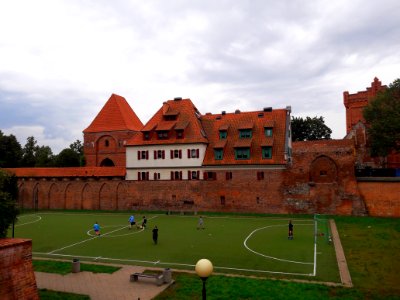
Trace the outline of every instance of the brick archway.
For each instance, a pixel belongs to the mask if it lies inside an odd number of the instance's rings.
[[[320,156],[313,160],[310,166],[310,181],[314,183],[332,183],[337,182],[338,178],[338,168],[336,164],[330,157],[324,155]]]

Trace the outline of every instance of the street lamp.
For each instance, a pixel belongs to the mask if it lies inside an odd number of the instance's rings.
[[[201,259],[196,263],[195,270],[197,274],[202,280],[203,281],[202,298],[204,300],[206,300],[206,281],[213,271],[213,266],[211,262],[207,259]]]

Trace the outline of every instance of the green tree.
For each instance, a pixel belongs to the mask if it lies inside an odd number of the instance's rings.
[[[70,144],[70,149],[71,149],[76,153],[79,155],[80,165],[80,166],[84,166],[86,164],[84,155],[83,146],[82,142],[80,140],[76,140],[74,143]]]
[[[292,117],[291,123],[292,137],[292,141],[306,141],[326,139],[331,139],[331,135],[332,131],[329,127],[325,125],[323,117],[314,117],[313,118],[307,117],[304,119],[300,117]]]
[[[18,196],[18,192],[17,179],[15,175],[11,175],[3,170],[0,170],[0,238],[6,237],[8,229],[12,223],[16,221],[16,218],[19,212],[16,201]]]
[[[392,151],[400,151],[400,79],[396,79],[393,83],[390,84],[388,88],[381,92],[364,108],[363,115],[367,123],[368,133],[372,156],[380,156],[384,157]]]
[[[54,166],[54,161],[55,159],[51,149],[49,146],[39,146],[41,147],[37,147],[35,153],[35,167],[49,167]]]
[[[17,140],[15,136],[11,134],[8,136],[3,134],[3,133],[0,129],[0,168],[9,168],[18,167],[22,158],[22,148],[20,144]]]
[[[56,158],[55,163],[57,167],[79,167],[80,165],[80,155],[70,148],[65,148],[67,149],[64,149],[58,154]]]
[[[31,136],[27,138],[27,141],[23,149],[23,155],[21,165],[23,167],[34,167],[36,163],[36,159],[35,154],[38,148],[36,139],[32,136]]]

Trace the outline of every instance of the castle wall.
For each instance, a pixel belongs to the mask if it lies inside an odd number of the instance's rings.
[[[0,299],[30,299],[35,300],[39,298],[35,277],[32,264],[32,241],[24,239],[15,239],[5,238],[0,240]]]
[[[359,181],[358,184],[359,191],[365,202],[369,215],[373,216],[386,217],[400,217],[400,179],[393,178],[389,181],[387,177],[385,181],[381,178],[370,178],[369,181]]]

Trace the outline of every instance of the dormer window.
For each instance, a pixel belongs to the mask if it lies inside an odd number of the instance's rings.
[[[273,128],[271,127],[264,127],[264,133],[266,137],[271,137],[273,134]]]
[[[164,115],[164,120],[167,121],[175,121],[177,119],[177,115]]]
[[[144,140],[150,140],[150,133],[148,132],[144,132],[143,137]]]
[[[158,133],[157,131],[158,139],[162,140],[160,139],[168,139],[169,135],[168,137],[168,131],[159,131]]]
[[[184,137],[184,131],[182,130],[177,130],[176,133],[176,138],[179,139],[183,139]]]
[[[252,136],[252,130],[250,129],[240,129],[239,132],[239,138],[251,138]]]
[[[235,151],[235,159],[240,160],[249,159],[250,157],[250,148],[246,148],[248,147],[244,148],[236,148]]]
[[[219,131],[219,138],[222,139],[226,139],[227,137],[227,131]]]
[[[272,147],[268,146],[264,146],[263,148],[262,146],[262,158],[265,159],[271,159],[272,157]]]

